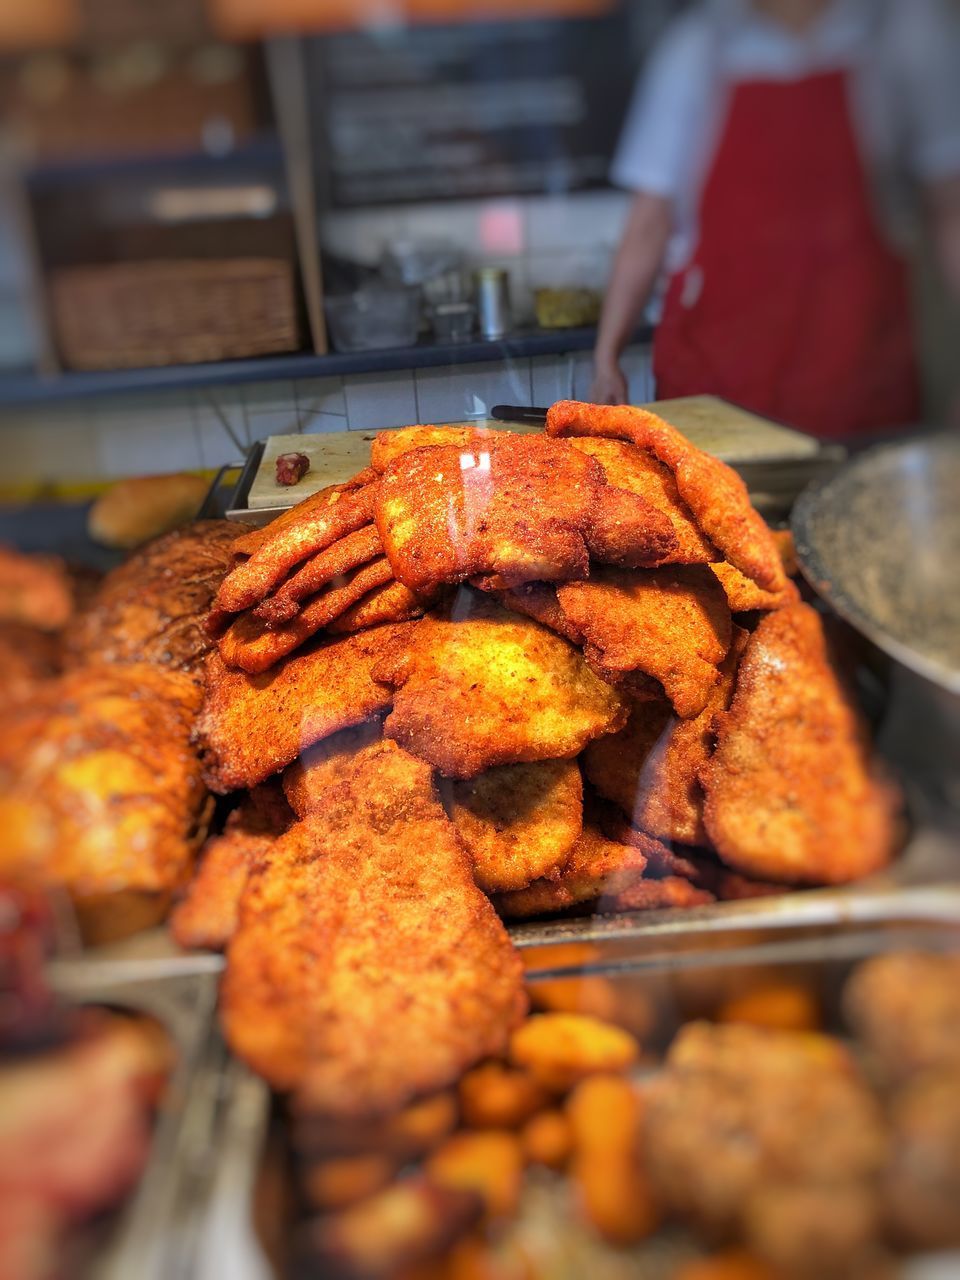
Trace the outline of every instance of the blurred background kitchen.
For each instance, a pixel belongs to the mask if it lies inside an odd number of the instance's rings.
[[[613,162],[635,85],[667,27],[688,6],[677,0],[490,0],[470,6],[459,0],[167,0],[36,0],[0,5],[3,140],[0,197],[0,429],[3,433],[2,495],[6,499],[70,492],[119,476],[220,467],[271,434],[352,430],[484,416],[494,404],[543,405],[596,391],[594,351],[606,287],[631,206],[629,167]],[[944,423],[957,413],[958,327],[943,250],[921,198],[898,206],[896,235],[907,256],[925,424]],[[651,345],[662,301],[663,279],[618,310],[620,391],[635,404],[655,398]],[[960,85],[957,0],[930,0],[944,18],[935,81],[953,64]],[[952,110],[949,85],[932,110],[942,122]],[[863,0],[839,0],[838,10],[863,8]],[[667,103],[661,128],[675,126]]]

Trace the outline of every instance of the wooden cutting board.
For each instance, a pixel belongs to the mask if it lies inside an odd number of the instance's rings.
[[[369,448],[376,431],[348,431],[307,435],[298,434],[271,436],[265,441],[262,459],[247,499],[248,509],[262,511],[286,508],[326,486],[343,482],[369,464]],[[648,406],[674,425],[699,447],[733,464],[750,462],[798,460],[816,455],[820,446],[816,440],[770,422],[710,395],[655,402]],[[286,452],[301,452],[310,458],[311,469],[297,485],[286,487],[276,484],[276,457]],[[512,424],[482,418],[471,420],[470,425],[537,433],[541,428],[527,424]]]

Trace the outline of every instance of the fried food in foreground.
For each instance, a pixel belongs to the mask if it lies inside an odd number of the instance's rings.
[[[921,1249],[946,1249],[960,1246],[960,1103],[960,1064],[919,1075],[898,1089],[889,1108],[893,1131],[891,1166],[884,1181],[884,1212],[898,1243]]]
[[[585,775],[602,797],[616,803],[638,828],[663,840],[701,846],[709,843],[702,820],[703,796],[697,774],[712,754],[714,713],[727,707],[733,691],[737,665],[747,634],[736,628],[730,649],[720,666],[720,682],[713,687],[703,710],[694,719],[680,720],[665,701],[636,703],[625,727],[617,733],[596,739],[587,745],[581,758]]]
[[[256,675],[268,670],[348,609],[360,602],[370,591],[390,582],[391,576],[390,566],[383,556],[355,569],[342,583],[335,581],[311,599],[303,609],[287,622],[276,625],[265,623],[252,612],[243,613],[233,621],[219,640],[219,652],[225,664]]]
[[[353,776],[330,786],[323,811],[298,822],[276,842],[251,875],[241,901],[239,926],[229,947],[221,998],[221,1017],[230,1047],[278,1090],[295,1091],[302,1106],[341,1115],[387,1114],[421,1093],[447,1086],[473,1063],[504,1050],[510,1031],[526,1011],[521,962],[488,900],[474,884],[469,863],[434,792],[430,768],[387,740],[357,763]]]
[[[468,780],[452,783],[450,814],[461,840],[472,859],[476,882],[487,894],[522,888],[562,865],[583,827],[582,782],[577,762],[568,760],[549,760],[495,767]]]
[[[844,987],[844,1014],[888,1082],[896,1082],[922,1072],[947,1069],[960,1073],[960,954],[927,954],[920,952],[901,952],[873,957],[860,965]]]
[[[657,847],[656,841],[637,832],[635,845],[622,844],[606,839],[588,820],[563,866],[553,877],[536,880],[525,888],[498,895],[496,899],[497,910],[506,918],[513,919],[548,914],[588,903],[595,904],[595,910],[603,910],[607,902],[642,878],[647,863],[649,850]]]
[[[212,643],[203,623],[219,583],[232,561],[236,527],[226,520],[204,520],[190,523],[142,546],[105,577],[64,637],[66,666],[74,667],[91,661],[121,663],[144,661],[190,671],[197,670]]]
[[[602,467],[609,484],[617,488],[627,490],[644,498],[668,516],[678,543],[676,558],[677,563],[709,563],[717,558],[716,549],[700,530],[679,494],[673,472],[646,450],[620,440],[583,436],[571,438],[570,443],[576,448],[592,456]]]
[[[472,449],[453,445],[416,449],[398,456],[382,474],[376,504],[376,524],[395,577],[419,595],[478,576],[490,577],[494,585],[506,587],[533,580],[551,581],[587,576],[590,553],[621,564],[650,565],[672,560],[677,543],[669,518],[639,496],[607,485],[600,465],[568,444],[538,436],[500,433]]]
[[[639,1044],[629,1032],[589,1015],[570,1013],[544,1013],[531,1015],[513,1033],[510,1039],[510,1061],[527,1071],[547,1089],[561,1094],[588,1076],[601,1072],[619,1072],[629,1069],[639,1058]]]
[[[556,587],[552,584],[534,582],[504,591],[494,592],[495,596],[507,609],[531,618],[575,644],[583,644],[583,636],[564,613],[559,603]]]
[[[492,1061],[481,1064],[465,1074],[459,1082],[459,1093],[462,1122],[466,1127],[480,1129],[514,1129],[525,1123],[534,1113],[549,1105],[551,1100],[549,1093],[526,1072],[517,1070],[497,1061]]]
[[[520,1135],[522,1149],[527,1163],[538,1164],[560,1171],[569,1159],[573,1143],[569,1122],[561,1110],[544,1110],[533,1116],[524,1126]]]
[[[0,621],[0,670],[3,674],[0,684],[0,707],[31,698],[38,683],[51,679],[60,672],[62,665],[62,640],[59,634],[42,630],[20,623]]]
[[[439,1256],[477,1220],[482,1212],[482,1200],[476,1192],[450,1187],[441,1187],[418,1175],[400,1181],[338,1214],[323,1216],[307,1226],[301,1246],[304,1250],[306,1272],[348,1280],[387,1280],[401,1270]]]
[[[205,820],[206,795],[188,739],[202,693],[189,676],[144,664],[89,666],[40,685],[29,702],[7,710],[0,742],[0,874],[4,879],[67,887],[79,910],[97,923],[114,902],[118,929],[125,926],[119,895],[127,895],[131,927],[158,920],[188,873],[199,829]]]
[[[376,484],[359,487],[333,486],[309,497],[262,530],[249,557],[223,579],[216,598],[217,608],[229,612],[239,612],[252,606],[269,594],[294,566],[372,521]],[[241,551],[241,542],[237,541],[234,550]]]
[[[325,793],[333,785],[351,775],[361,758],[367,755],[383,738],[382,717],[376,717],[359,724],[339,731],[305,749],[297,760],[283,774],[282,787],[288,803],[298,817],[302,818],[323,808]]]
[[[843,883],[882,868],[893,854],[899,795],[892,785],[880,780],[871,761],[864,727],[829,663],[820,617],[809,606],[798,604],[764,616],[745,648],[730,709],[717,715],[718,737],[715,754],[699,773],[705,792],[704,819],[709,836],[722,859],[734,868],[756,877],[795,883]]]
[[[254,676],[228,669],[215,651],[208,656],[206,665],[207,691],[196,732],[203,756],[205,777],[212,790],[222,793],[254,785],[289,765],[304,749],[343,728],[356,724],[386,709],[392,701],[392,690],[372,677],[374,666],[405,646],[418,623],[405,623],[380,627],[322,642],[279,663],[273,671]]]
[[[561,583],[556,592],[564,614],[585,637],[588,658],[593,650],[602,668],[625,673],[640,671],[660,682],[679,717],[688,719],[701,713],[720,678],[718,666],[731,646],[731,619],[724,595],[708,568],[701,566],[679,566],[656,570],[597,569],[586,582]]]
[[[752,506],[745,483],[728,465],[694,447],[676,428],[649,411],[631,406],[600,406],[560,400],[548,410],[546,431],[550,437],[592,436],[625,440],[652,453],[674,473],[679,495],[692,514],[698,526],[730,562],[767,591],[781,591],[785,577],[780,557],[768,526]]]
[[[272,623],[282,623],[295,617],[300,610],[302,601],[313,596],[335,578],[350,572],[382,555],[382,547],[375,526],[371,524],[341,538],[329,547],[313,556],[279,586],[274,594],[263,599],[253,610],[254,616]]]
[[[523,1154],[517,1135],[506,1131],[486,1129],[475,1131],[462,1131],[454,1134],[428,1157],[425,1168],[430,1181],[444,1187],[477,1192],[483,1200],[485,1215],[488,1221],[510,1217],[516,1213],[519,1202],[523,1172]]]
[[[789,579],[785,579],[782,587],[775,591],[764,590],[728,561],[712,563],[710,568],[721,584],[731,612],[735,613],[753,611],[772,611],[800,601],[800,595],[796,585]]]
[[[45,631],[58,631],[66,625],[73,612],[73,594],[65,565],[58,557],[26,554],[9,547],[0,546],[0,620],[32,627]]]
[[[714,1232],[738,1231],[760,1255],[781,1264],[787,1243],[799,1274],[835,1274],[836,1263],[847,1259],[850,1240],[842,1229],[849,1207],[841,1193],[851,1187],[855,1193],[852,1243],[860,1244],[859,1195],[875,1195],[876,1180],[886,1157],[887,1144],[882,1115],[853,1058],[839,1041],[813,1033],[780,1032],[740,1025],[715,1026],[696,1021],[681,1028],[669,1051],[665,1071],[650,1084],[644,1135],[648,1165],[658,1197],[667,1208]],[[777,1241],[768,1234],[776,1219],[760,1211],[767,1195],[788,1191],[820,1196],[822,1224],[804,1233],[789,1232],[781,1214]],[[835,1213],[829,1207],[829,1195],[839,1196]]]
[[[496,765],[573,757],[592,737],[621,727],[628,709],[622,697],[590,671],[581,654],[564,640],[530,620],[504,610],[491,599],[464,588],[443,614],[429,615],[416,625],[408,648],[374,667],[374,677],[396,687],[394,706],[385,723],[385,733],[450,777],[469,778]]]
[[[170,917],[170,932],[181,947],[223,950],[236,929],[239,903],[250,871],[256,860],[265,854],[274,840],[289,824],[292,814],[275,784],[267,784],[253,789],[227,819],[223,833],[208,839],[202,851],[199,866],[183,898]]]

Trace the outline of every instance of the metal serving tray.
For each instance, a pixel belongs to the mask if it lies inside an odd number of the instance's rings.
[[[584,943],[588,933],[562,925],[551,926],[549,939],[528,926],[514,934],[524,947],[539,947],[536,961],[528,954],[528,978],[539,983],[572,976],[605,975],[617,990],[647,993],[658,1012],[658,1025],[645,1043],[662,1046],[671,1029],[707,1002],[742,990],[746,984],[774,976],[807,981],[822,997],[827,1029],[837,1031],[837,996],[853,964],[879,952],[900,949],[943,950],[960,948],[960,896],[926,888],[907,890],[896,904],[889,896],[876,896],[844,922],[832,920],[826,929],[821,911],[799,922],[761,920],[756,911],[715,911],[708,920],[686,912],[636,930],[625,918],[588,921],[594,948],[577,947],[583,958],[571,965],[571,942]],[[168,1273],[194,1280],[262,1280],[275,1274],[250,1228],[252,1194],[266,1151],[267,1091],[248,1073],[232,1064],[222,1082],[217,1163],[210,1162],[206,1178],[195,1181],[191,1246],[177,1257],[181,1270]],[[536,1181],[520,1213],[538,1217],[540,1236],[557,1234],[558,1248],[569,1248],[577,1257],[604,1263],[595,1274],[665,1280],[679,1261],[693,1254],[693,1246],[683,1233],[672,1233],[626,1254],[611,1254],[582,1230],[570,1225],[561,1209],[561,1197]],[[900,1273],[910,1280],[944,1280],[957,1274],[956,1254],[911,1260]]]

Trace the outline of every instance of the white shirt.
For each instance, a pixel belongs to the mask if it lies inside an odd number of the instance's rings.
[[[671,198],[674,204],[676,230],[667,253],[667,269],[676,271],[686,262],[696,243],[698,198],[724,121],[726,97],[739,80],[795,79],[841,67],[852,71],[854,124],[874,181],[877,210],[893,239],[905,240],[908,226],[906,186],[960,174],[960,12],[946,0],[834,0],[808,31],[800,36],[754,10],[748,0],[703,0],[673,22],[652,54],[638,81],[610,172],[614,184]]]

